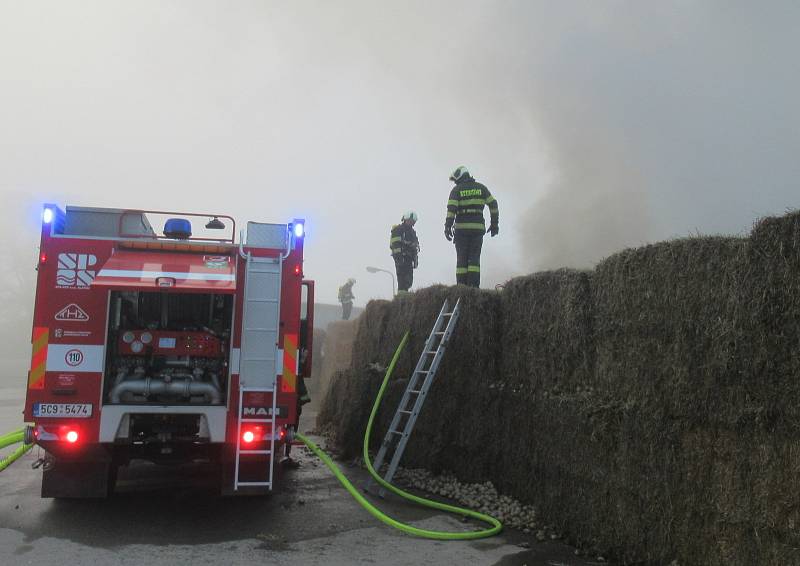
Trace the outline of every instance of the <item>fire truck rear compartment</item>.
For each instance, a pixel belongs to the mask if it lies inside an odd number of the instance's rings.
[[[115,459],[120,462],[126,462],[132,459],[141,459],[163,464],[182,463],[193,461],[209,461],[218,459],[219,446],[210,445],[204,416],[195,414],[131,414],[127,420],[128,434],[126,440],[119,439],[114,451]]]
[[[110,298],[110,309],[106,366],[102,401],[107,405],[224,405],[226,401],[228,373],[228,360],[234,296],[225,294],[158,292],[112,291]],[[189,415],[173,415],[177,422]]]

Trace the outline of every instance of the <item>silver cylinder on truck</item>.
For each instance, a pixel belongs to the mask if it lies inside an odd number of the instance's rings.
[[[187,397],[198,395],[203,395],[207,396],[211,404],[220,404],[222,400],[222,393],[214,384],[205,382],[183,381],[167,382],[148,378],[141,380],[132,380],[124,381],[113,387],[109,395],[112,403],[121,403],[122,394],[129,393],[147,396],[157,394],[169,394]]]

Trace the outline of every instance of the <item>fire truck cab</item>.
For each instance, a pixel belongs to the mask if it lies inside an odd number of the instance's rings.
[[[167,466],[206,461],[219,465],[222,494],[258,494],[271,491],[277,479],[280,459],[298,421],[298,394],[304,377],[311,377],[314,283],[303,279],[304,219],[278,224],[248,222],[237,243],[234,218],[226,215],[79,207],[60,208],[50,204],[44,206],[32,338],[32,357],[24,416],[38,445],[46,451],[41,497],[105,497],[113,488],[118,467],[138,458]]]

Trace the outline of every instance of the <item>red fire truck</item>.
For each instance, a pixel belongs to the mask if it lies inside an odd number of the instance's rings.
[[[44,207],[32,339],[32,356],[24,415],[37,444],[46,451],[41,497],[105,497],[113,487],[118,467],[136,459],[167,465],[208,462],[219,465],[222,494],[257,494],[271,491],[279,475],[279,461],[298,421],[298,391],[311,373],[314,283],[303,279],[304,219],[281,224],[249,222],[237,241],[234,218],[225,215],[78,207],[59,208],[49,204]],[[194,221],[202,236],[191,233]]]

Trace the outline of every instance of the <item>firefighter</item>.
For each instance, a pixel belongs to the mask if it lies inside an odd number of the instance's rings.
[[[355,298],[352,291],[352,287],[356,282],[354,278],[349,278],[344,285],[339,288],[338,295],[338,299],[342,305],[342,320],[349,320],[351,314],[353,303]]]
[[[299,423],[303,405],[307,403],[311,400],[303,377],[298,376],[297,386],[298,384],[298,397],[296,405],[297,421],[295,425],[292,425],[292,429],[296,432],[299,427]],[[284,449],[284,458],[279,462],[285,467],[292,468],[296,468],[300,467],[300,463],[291,457],[291,452],[292,446],[291,442],[286,442]]]
[[[298,353],[299,367],[305,368],[306,360],[309,354],[307,341],[309,336],[308,323],[308,319],[301,319],[300,324],[300,338],[298,346]],[[310,402],[311,400],[305,381],[305,376],[298,376],[297,381],[298,403],[298,407]],[[313,329],[310,331],[313,333]],[[300,410],[299,408],[298,415]]]
[[[311,401],[311,399],[306,385],[304,376],[297,376],[297,390],[298,396],[296,405],[297,423],[291,426],[295,432],[298,430],[300,418],[302,414],[303,406]],[[291,457],[291,450],[292,446],[291,442],[286,442],[284,450],[284,457],[280,462],[282,466],[289,468],[300,468],[300,463]],[[300,366],[303,367],[308,351],[303,345],[298,350],[300,361]],[[307,320],[301,320],[301,335],[304,335],[302,326],[307,325]]]
[[[413,227],[417,221],[417,214],[410,210],[402,216],[401,223],[393,226],[390,235],[390,250],[395,263],[398,287],[398,294],[406,294],[413,283],[413,270],[418,267],[418,253],[420,248],[417,236]]]
[[[499,233],[499,214],[497,202],[486,186],[475,181],[465,166],[460,166],[449,177],[455,184],[450,193],[444,230],[446,239],[455,243],[457,256],[456,267],[456,283],[476,287],[480,287],[480,257],[484,234],[489,232],[493,238]],[[489,230],[486,229],[483,211],[485,205],[489,207],[491,220]]]

